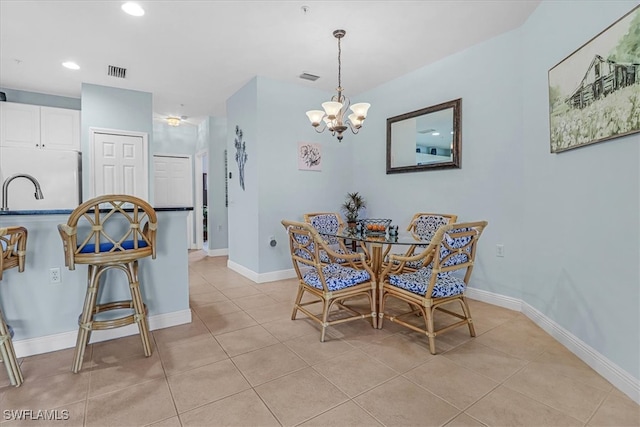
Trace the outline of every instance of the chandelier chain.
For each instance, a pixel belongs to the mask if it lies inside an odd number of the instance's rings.
[[[338,87],[337,89],[340,97],[342,91],[341,82],[341,40],[342,39],[338,38]]]

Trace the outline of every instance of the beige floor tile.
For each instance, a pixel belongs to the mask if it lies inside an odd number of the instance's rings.
[[[587,421],[605,398],[608,392],[592,387],[574,379],[545,369],[545,365],[538,362],[532,362],[503,383],[504,386],[521,393],[573,417],[583,422]]]
[[[390,367],[399,373],[404,373],[436,356],[431,355],[428,344],[424,339],[415,341],[399,334],[395,334],[380,341],[374,342],[362,348],[363,351],[378,360]]]
[[[378,421],[357,405],[351,401],[349,401],[318,416],[304,423],[300,424],[300,427],[317,427],[338,426],[361,427],[383,426]]]
[[[181,423],[178,416],[174,416],[158,422],[156,423],[150,424],[149,427],[182,427]]]
[[[251,316],[257,322],[261,324],[281,319],[290,318],[292,313],[293,305],[288,303],[277,303],[262,307],[254,307],[246,309],[245,312]]]
[[[354,350],[335,357],[328,361],[314,365],[313,368],[339,388],[350,397],[354,397],[398,375],[395,371],[362,351],[358,350]]]
[[[247,390],[242,392],[215,402],[206,405],[180,415],[183,427],[220,426],[280,426],[280,424],[253,390]]]
[[[108,393],[124,388],[165,376],[158,352],[147,358],[143,355],[124,360],[121,360],[114,363],[102,363],[92,368],[90,377],[89,392],[89,397],[93,397],[101,394]]]
[[[227,354],[213,337],[208,337],[201,339],[189,341],[180,346],[167,347],[160,350],[160,356],[166,375],[171,375],[223,360],[228,358]]]
[[[498,386],[498,383],[484,376],[478,374],[457,364],[442,356],[438,356],[424,364],[404,374],[404,377],[426,389],[453,405],[462,410],[464,409]]]
[[[494,426],[577,426],[583,426],[582,422],[548,406],[503,386],[500,386],[465,411],[469,415],[487,425]]]
[[[203,322],[196,316],[192,316],[192,320],[190,323],[166,328],[155,330],[152,332],[157,348],[178,346],[183,344],[188,341],[209,337],[212,336]]]
[[[123,360],[137,356],[144,355],[144,352],[141,338],[139,334],[136,334],[128,336],[92,344],[93,350],[92,360],[95,364],[108,363],[113,363],[119,360]],[[152,338],[152,352],[156,351],[155,345]]]
[[[233,302],[229,300],[224,300],[222,301],[215,302],[200,306],[194,307],[194,311],[195,311],[199,319],[203,321],[205,324],[213,318],[232,313],[240,312],[243,310]]]
[[[175,404],[179,414],[250,388],[249,384],[244,378],[240,372],[230,360],[225,360],[208,365],[172,376],[168,377],[168,381]]]
[[[206,326],[213,335],[217,335],[226,333],[257,325],[258,323],[249,315],[242,311],[236,312],[218,316],[213,316],[208,318],[202,319]]]
[[[640,406],[630,399],[625,396],[621,397],[616,393],[610,393],[587,424],[587,426],[597,426],[608,427],[612,426],[621,427],[635,427],[640,426]]]
[[[20,365],[23,376],[26,379],[32,380],[36,378],[68,373],[71,369],[74,356],[75,348],[69,348],[67,349],[25,357]],[[85,351],[83,365],[83,370],[90,370],[92,366],[91,357],[92,359],[92,345],[88,345]],[[3,373],[6,377],[6,370],[4,366],[0,364],[0,379]]]
[[[339,355],[354,349],[350,344],[336,338],[326,337],[324,342],[320,342],[320,332],[316,335],[312,334],[299,337],[283,343],[309,364],[312,365],[332,359]]]
[[[210,304],[223,301],[227,301],[229,299],[223,294],[211,286],[211,291],[204,292],[195,294],[190,292],[189,302],[191,307],[198,308]]]
[[[139,426],[153,423],[177,415],[169,389],[165,378],[162,378],[120,390],[116,392],[105,394],[89,399],[87,403],[86,427],[99,426]]]
[[[402,377],[397,377],[355,398],[354,401],[383,424],[389,426],[423,426],[427,425],[436,426],[442,425],[455,417],[460,411],[443,400]]]
[[[533,360],[544,352],[554,341],[554,339],[528,319],[519,317],[514,320],[506,322],[481,335],[477,336],[475,340],[479,343],[511,355],[524,360]]]
[[[192,285],[189,286],[189,292],[190,298],[198,295],[203,294],[214,292],[218,292],[218,291],[214,286],[210,284],[205,281],[205,282],[200,283]]]
[[[267,291],[263,291],[266,295],[278,302],[288,303],[292,306],[295,300],[296,294],[296,288],[294,287],[290,290]]]
[[[442,354],[442,356],[474,372],[492,379],[498,382],[502,382],[525,366],[528,362],[491,348],[478,343],[476,340],[472,340],[448,352]]]
[[[264,293],[259,293],[259,294],[243,297],[237,298],[233,300],[235,304],[244,310],[251,309],[249,308],[265,307],[271,305],[277,304],[278,302]]]
[[[451,421],[444,426],[446,427],[482,427],[486,425],[464,413],[462,413],[456,417]]]
[[[216,338],[219,343],[227,353],[231,357],[252,351],[278,343],[278,340],[260,325],[258,325],[231,332],[217,335]]]
[[[8,387],[5,391],[4,397],[1,402],[4,409],[51,409],[85,400],[87,397],[90,373],[88,371],[74,374],[69,370],[67,373],[51,376],[32,379],[26,378],[23,384],[19,387]]]
[[[232,300],[238,299],[250,296],[258,296],[265,295],[261,291],[250,285],[243,286],[230,288],[223,288],[219,290],[228,298]]]
[[[49,410],[43,410],[40,412],[40,407],[34,406],[29,413],[1,412],[0,424],[4,427],[25,426],[44,426],[48,425],[52,426],[69,427],[82,427],[84,423],[86,400]],[[9,420],[5,423],[2,421]]]
[[[369,344],[373,342],[381,340],[393,334],[390,329],[381,329],[373,328],[370,319],[358,320],[336,325],[332,327],[332,335],[345,341],[356,347],[361,347]]]
[[[252,386],[256,386],[288,374],[295,371],[310,366],[282,343],[274,345],[234,357],[232,359],[236,366]]]
[[[311,319],[307,318],[298,319],[294,321],[289,318],[264,323],[261,325],[279,340],[284,342],[301,336],[314,334],[319,337],[320,331],[320,326]]]
[[[306,368],[256,387],[255,390],[271,411],[283,425],[288,426],[296,425],[312,418],[348,400],[347,396],[343,394],[340,390],[311,368]]]

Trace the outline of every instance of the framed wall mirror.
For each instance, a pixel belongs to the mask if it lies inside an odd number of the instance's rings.
[[[461,164],[461,98],[393,117],[387,119],[387,145],[386,174],[401,173],[437,169],[460,168]]]

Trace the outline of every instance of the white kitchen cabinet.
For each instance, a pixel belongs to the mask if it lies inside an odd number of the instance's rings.
[[[80,112],[76,110],[6,102],[0,102],[0,146],[52,150],[65,150],[80,151]]]

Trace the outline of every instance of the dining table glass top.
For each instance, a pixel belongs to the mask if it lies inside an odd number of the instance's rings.
[[[376,233],[368,231],[359,231],[354,228],[345,226],[340,228],[336,232],[319,231],[320,235],[371,243],[401,245],[429,245],[432,236],[420,236],[411,232],[399,229],[396,235],[389,234],[389,232],[384,232]]]

